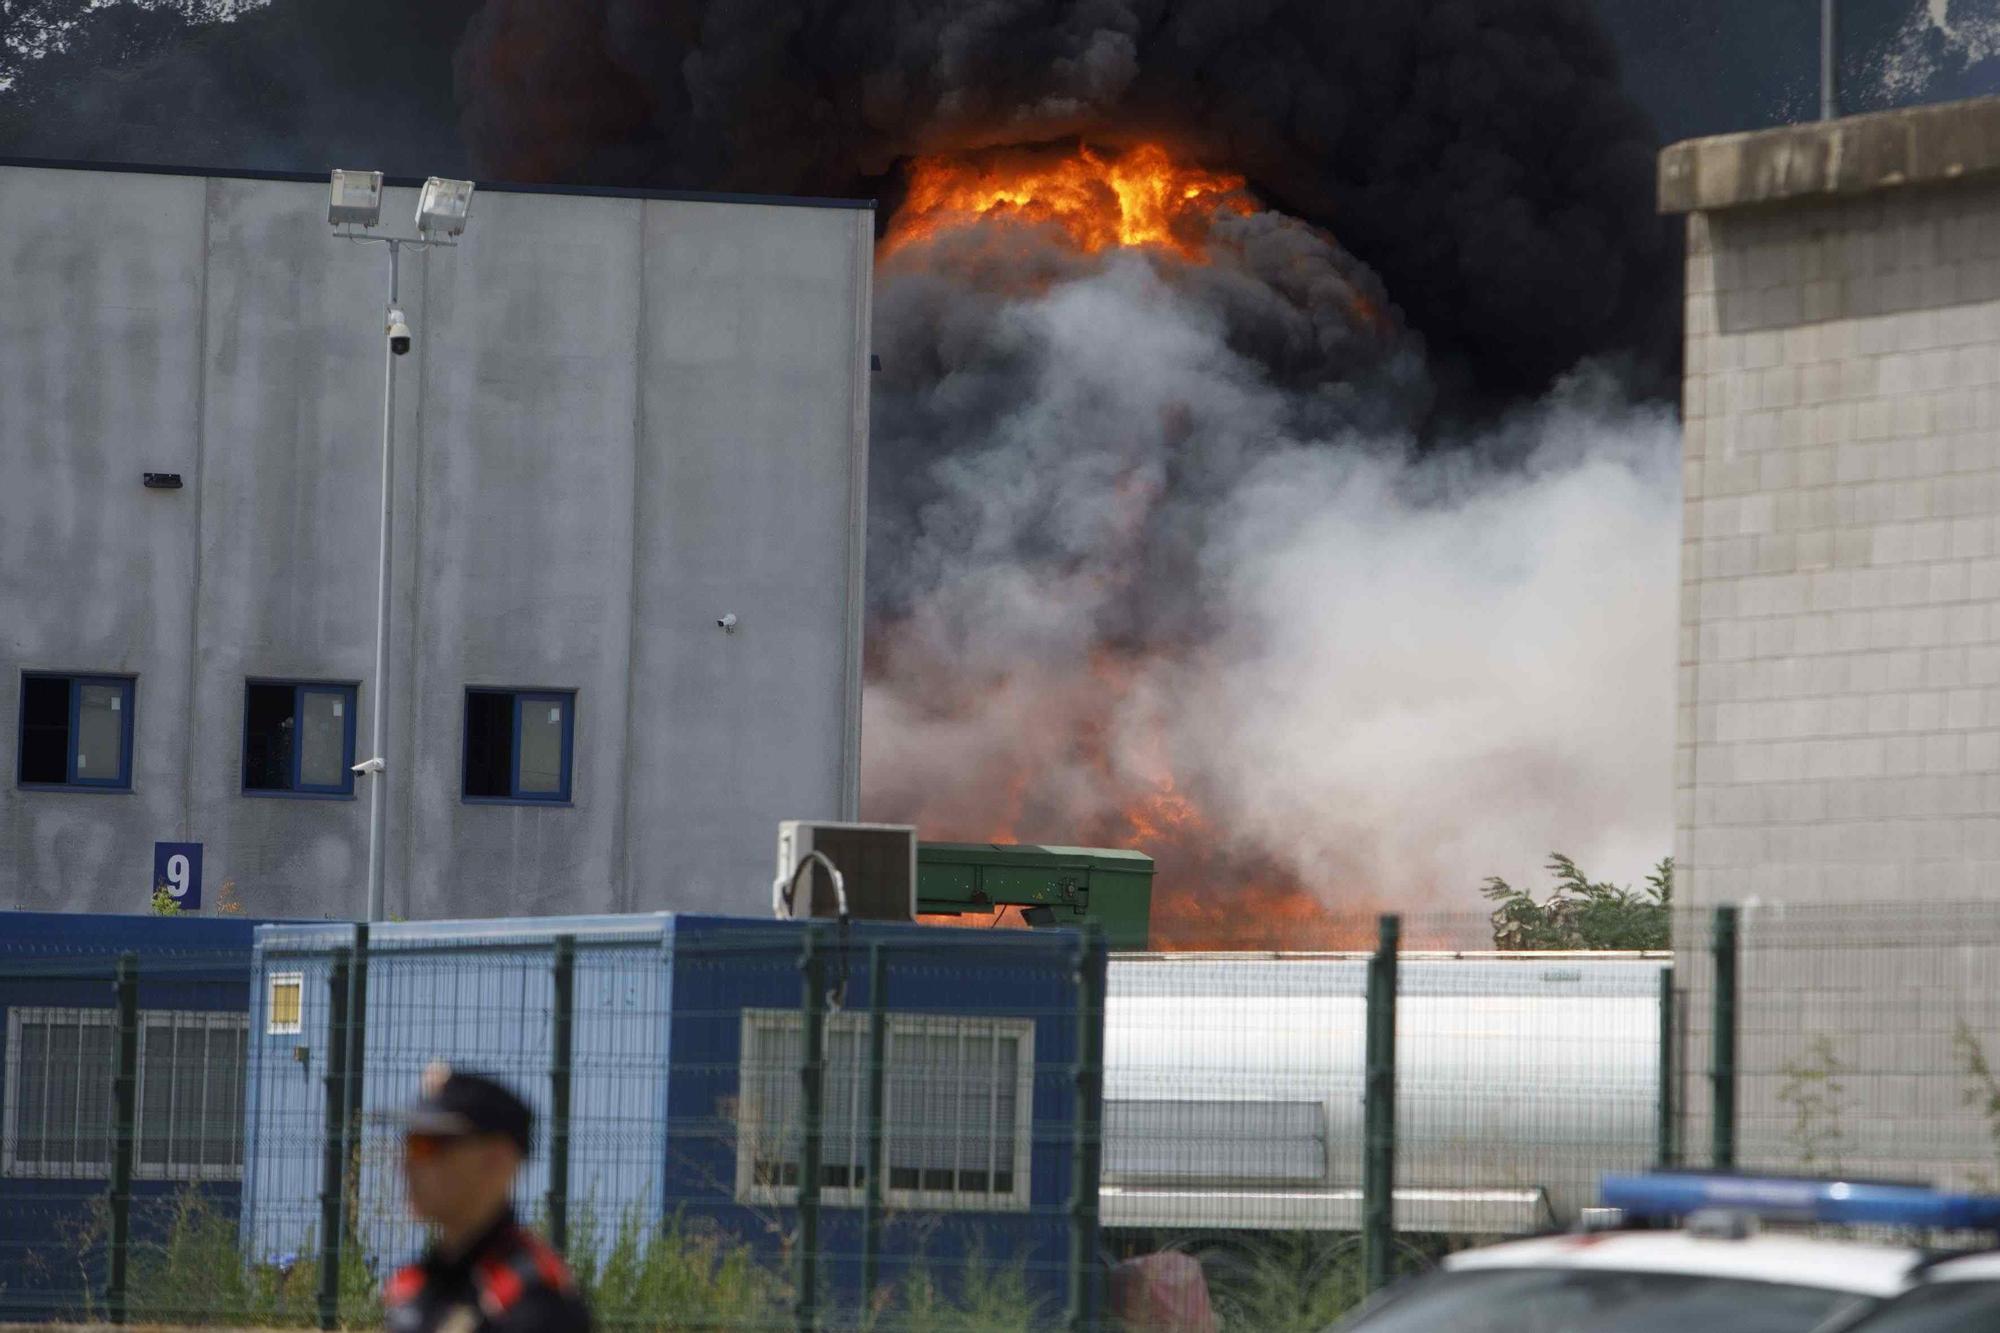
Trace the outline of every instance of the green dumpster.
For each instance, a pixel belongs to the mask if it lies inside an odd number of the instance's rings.
[[[1152,858],[1136,851],[1037,845],[920,843],[918,847],[918,911],[930,915],[986,914],[1007,906],[1019,907],[1029,925],[1038,927],[1079,926],[1090,920],[1100,924],[1111,949],[1142,950],[1148,946],[1151,886],[1155,868]]]

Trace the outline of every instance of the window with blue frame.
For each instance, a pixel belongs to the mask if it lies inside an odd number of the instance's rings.
[[[130,677],[26,673],[22,674],[16,775],[21,785],[114,790],[130,789],[133,727],[134,680]]]
[[[573,691],[515,690],[473,687],[466,690],[463,795],[469,801],[566,802],[570,799],[575,695]]]
[[[246,795],[288,794],[337,797],[353,795],[356,733],[356,687],[351,684],[252,680],[246,686],[242,785]]]

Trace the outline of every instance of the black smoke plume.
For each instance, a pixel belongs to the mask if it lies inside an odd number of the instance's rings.
[[[489,0],[459,45],[455,74],[467,143],[480,170],[492,176],[895,198],[898,163],[912,155],[1080,138],[1113,148],[1137,139],[1162,139],[1207,166],[1241,172],[1272,206],[1327,227],[1382,278],[1447,380],[1486,399],[1536,393],[1584,356],[1628,352],[1657,375],[1672,359],[1675,287],[1669,232],[1653,215],[1654,134],[1619,86],[1614,52],[1586,0],[974,0],[915,5],[874,0]]]

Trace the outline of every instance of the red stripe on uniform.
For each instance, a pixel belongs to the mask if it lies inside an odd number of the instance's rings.
[[[420,1267],[413,1265],[397,1271],[384,1286],[384,1302],[391,1305],[401,1305],[413,1299],[424,1287],[424,1276]]]
[[[507,1265],[489,1259],[479,1263],[479,1270],[484,1282],[482,1305],[486,1306],[489,1314],[501,1314],[520,1298],[525,1288],[522,1279]]]
[[[560,1255],[538,1237],[530,1237],[529,1250],[536,1272],[544,1282],[560,1290],[567,1291],[572,1284],[572,1277]]]
[[[550,1286],[561,1291],[570,1290],[570,1269],[550,1244],[530,1231],[522,1231],[520,1256],[528,1262],[524,1266]]]

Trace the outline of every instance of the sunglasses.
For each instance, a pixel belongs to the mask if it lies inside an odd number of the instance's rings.
[[[410,1161],[425,1161],[438,1157],[463,1140],[458,1136],[415,1133],[404,1136],[404,1154]]]

